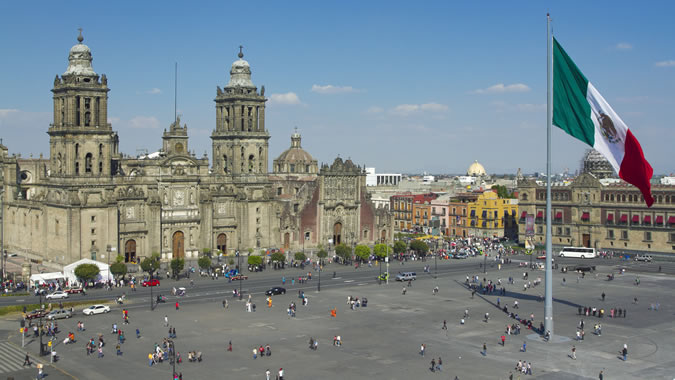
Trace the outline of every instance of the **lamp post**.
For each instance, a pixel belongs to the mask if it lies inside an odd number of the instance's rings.
[[[168,341],[167,339],[168,346],[170,350],[170,354],[171,356],[170,360],[172,365],[172,380],[176,378],[176,373],[175,369],[176,361],[176,352],[174,340],[170,339]]]
[[[5,191],[3,188],[0,192],[0,223],[1,221],[0,230],[0,254],[3,256],[0,258],[2,266],[0,276],[4,285],[5,279],[5,269],[6,253],[4,249],[4,195]]]
[[[318,283],[317,291],[320,292],[321,278],[321,274],[322,270],[321,263],[319,263],[319,267],[318,272],[319,272]]]
[[[238,267],[237,269],[239,276],[238,275],[239,285],[239,298],[241,301],[242,297],[242,292],[241,294],[242,288],[242,284],[241,267],[240,263],[241,257],[240,252],[237,250],[236,252],[238,264],[237,263]]]
[[[38,331],[40,343],[40,356],[44,356],[45,352],[43,347],[42,332],[42,324],[43,312],[42,314],[43,308],[42,298],[43,294],[42,293],[42,289],[39,289],[39,296],[40,304],[39,311],[40,315],[39,320],[39,329]]]
[[[439,241],[435,240],[435,251],[436,251],[434,256],[435,262],[435,269],[434,278],[437,278],[437,265],[438,247],[438,242]]]
[[[487,251],[485,250],[483,250],[484,262],[483,264],[484,274],[486,274],[486,265],[487,255]]]

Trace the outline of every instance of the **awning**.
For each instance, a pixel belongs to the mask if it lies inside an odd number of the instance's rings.
[[[539,219],[543,218],[543,211],[538,211],[537,214],[536,218]]]
[[[663,216],[656,216],[655,223],[658,224],[663,224]]]
[[[582,215],[581,219],[584,220],[589,220],[590,216],[589,212],[583,212]]]
[[[523,211],[521,215],[521,219],[525,219],[527,215],[527,211]]]
[[[557,212],[555,215],[555,219],[562,219],[562,212]]]
[[[643,219],[643,223],[646,224],[651,224],[651,215],[645,215]]]
[[[675,216],[670,216],[668,220],[668,223],[671,224],[675,224]]]
[[[639,223],[639,219],[640,219],[639,215],[633,215],[632,218],[632,223]]]
[[[629,217],[625,214],[623,214],[622,216],[621,214],[620,222],[625,223],[627,222],[628,218]]]
[[[614,214],[608,214],[607,217],[607,221],[613,221],[614,219]]]

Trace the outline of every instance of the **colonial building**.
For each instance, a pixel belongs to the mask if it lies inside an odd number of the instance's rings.
[[[556,246],[579,246],[592,247],[600,250],[675,253],[675,185],[653,185],[652,190],[655,202],[651,208],[647,207],[639,190],[625,182],[604,184],[590,173],[584,173],[576,178],[570,185],[552,185],[552,243]],[[522,241],[526,235],[526,217],[530,215],[534,216],[534,243],[541,244],[545,243],[546,223],[546,187],[531,180],[526,179],[519,182],[519,235]]]
[[[93,71],[91,51],[80,34],[77,44],[70,50],[68,69],[60,76],[55,77],[53,90],[53,123],[49,125],[50,158],[26,159],[8,153],[8,149],[0,143],[0,192],[3,214],[4,247],[9,251],[63,265],[85,258],[100,259],[121,253],[129,263],[156,252],[165,260],[178,257],[195,258],[206,248],[227,254],[279,247],[291,250],[343,242],[366,244],[392,241],[393,221],[387,209],[375,209],[365,191],[365,170],[348,160],[344,162],[339,158],[319,171],[317,161],[300,147],[300,134],[293,134],[291,147],[273,162],[273,173],[269,172],[268,142],[271,136],[265,121],[264,85],[259,91],[251,79],[251,68],[241,52],[231,68],[229,82],[223,88],[217,87],[215,128],[212,133],[212,163],[206,155],[197,158],[189,149],[188,127],[178,119],[162,134],[162,148],[159,152],[135,158],[124,157],[119,152],[119,139],[108,120],[108,78]]]

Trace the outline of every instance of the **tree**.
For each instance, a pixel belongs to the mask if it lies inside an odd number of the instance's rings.
[[[418,254],[418,255],[425,256],[429,249],[428,245],[424,242],[420,240],[413,240],[410,244],[410,248]]]
[[[318,251],[317,256],[321,259],[323,259],[327,257],[328,255],[327,251],[324,249],[322,248]]]
[[[399,241],[401,240],[394,242],[394,252],[398,254],[405,253],[405,252],[407,248],[407,244],[403,241]]]
[[[302,252],[296,252],[294,256],[296,261],[299,261],[304,262],[306,259],[306,255]]]
[[[377,244],[374,246],[373,253],[380,259],[386,258],[391,250],[386,244]]]
[[[74,272],[77,278],[84,282],[90,281],[96,278],[96,276],[101,272],[97,265],[93,264],[81,264],[76,267]]]
[[[149,273],[151,278],[152,278],[153,274],[159,269],[160,265],[160,254],[155,252],[156,253],[152,253],[151,257],[149,258],[146,257],[141,263],[141,269]]]
[[[277,262],[281,262],[285,261],[285,255],[280,252],[276,252],[271,255],[271,260]]]
[[[208,256],[210,258],[212,257],[211,253],[211,249],[209,248],[204,248],[203,247],[202,252],[204,256]]]
[[[207,256],[203,256],[198,259],[198,264],[201,269],[206,270],[210,268],[211,266],[211,259]]]
[[[363,262],[368,261],[370,257],[371,251],[369,247],[365,245],[357,245],[355,248],[355,253],[356,257],[360,259]]]
[[[173,275],[173,277],[177,278],[178,277],[178,273],[184,268],[185,264],[185,260],[182,258],[175,258],[171,260],[170,265]]]
[[[125,264],[122,262],[117,262],[111,265],[110,266],[110,272],[115,276],[120,277],[124,276],[127,272],[127,268]]]
[[[349,260],[351,258],[352,252],[351,247],[343,243],[340,243],[342,244],[338,244],[335,248],[335,251],[336,255],[345,261]]]
[[[254,266],[258,266],[262,265],[263,261],[263,258],[260,256],[249,256],[248,259],[248,264]]]
[[[124,261],[124,256],[120,254],[119,256],[118,254],[115,260],[116,263],[120,263]]]

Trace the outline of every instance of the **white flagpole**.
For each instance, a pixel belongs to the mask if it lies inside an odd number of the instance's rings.
[[[546,197],[546,260],[545,283],[545,320],[544,322],[545,330],[544,334],[548,333],[552,338],[554,325],[553,322],[552,293],[552,230],[551,221],[552,217],[551,210],[551,135],[553,104],[552,83],[553,78],[552,71],[553,67],[551,18],[547,13],[547,159],[546,174],[547,178]]]

